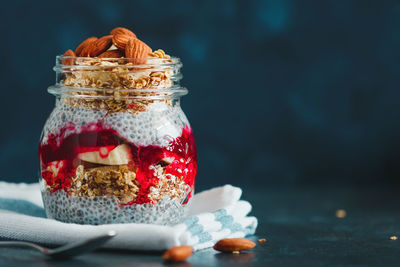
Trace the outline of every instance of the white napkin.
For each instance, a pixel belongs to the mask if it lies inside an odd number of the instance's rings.
[[[163,250],[173,246],[182,245],[190,245],[196,250],[211,247],[217,241],[223,238],[244,236],[254,234],[257,226],[257,218],[247,216],[251,210],[250,202],[240,200],[242,189],[228,185],[211,189],[194,195],[188,216],[182,223],[172,226],[165,226],[146,224],[119,224],[97,225],[84,225],[64,223],[51,219],[46,218],[40,194],[39,184],[13,184],[0,182],[0,239],[5,239],[30,241],[48,245],[59,245],[92,237],[110,230],[115,230],[118,235],[104,245],[105,248],[138,250]]]

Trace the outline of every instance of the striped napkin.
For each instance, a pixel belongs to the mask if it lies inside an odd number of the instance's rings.
[[[82,225],[65,223],[46,218],[41,199],[39,184],[15,184],[0,182],[0,239],[9,240],[19,240],[35,242],[50,246],[63,244],[93,237],[99,234],[114,230],[118,235],[104,245],[105,248],[137,250],[164,250],[176,245],[191,245],[195,251],[213,246],[215,242],[223,238],[234,237],[244,237],[255,233],[257,225],[257,219],[248,215],[252,209],[249,202],[240,200],[242,192],[240,188],[228,185],[211,189],[194,195],[188,216],[182,223],[172,226],[165,226],[146,224],[119,224],[97,225]]]

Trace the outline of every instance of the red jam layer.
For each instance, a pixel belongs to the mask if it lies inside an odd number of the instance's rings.
[[[140,185],[140,187],[137,198],[131,203],[142,204],[151,202],[148,196],[150,192],[150,188],[158,183],[158,179],[154,173],[154,169],[149,167],[159,164],[165,157],[173,160],[166,168],[166,173],[180,178],[191,187],[191,191],[188,196],[187,201],[190,198],[193,191],[194,182],[197,169],[197,154],[196,147],[192,131],[189,126],[185,126],[180,136],[170,143],[165,147],[151,145],[147,146],[138,146],[128,142],[115,131],[111,129],[104,129],[100,123],[89,125],[82,129],[81,133],[77,134],[71,134],[62,140],[66,131],[74,130],[75,126],[71,124],[63,128],[58,135],[49,135],[47,144],[41,144],[39,147],[39,155],[41,160],[42,168],[41,174],[46,183],[54,189],[53,191],[61,190],[65,190],[71,186],[71,179],[75,174],[76,168],[79,164],[78,154],[84,152],[101,151],[100,157],[107,157],[111,150],[121,144],[128,144],[131,149],[133,163],[136,169],[136,178]]]

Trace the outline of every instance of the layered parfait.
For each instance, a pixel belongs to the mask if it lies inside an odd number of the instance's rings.
[[[123,223],[131,222],[144,223],[170,224],[178,222],[182,217],[193,193],[197,166],[196,146],[191,128],[179,104],[179,97],[187,91],[178,85],[180,77],[179,70],[181,66],[179,59],[168,56],[162,49],[154,51],[130,30],[120,27],[112,30],[109,35],[100,38],[92,37],[88,38],[73,51],[69,50],[62,56],[58,57],[55,69],[57,73],[57,83],[48,90],[56,96],[56,106],[45,124],[39,148],[42,194],[44,203],[48,217],[67,222],[87,224]]]

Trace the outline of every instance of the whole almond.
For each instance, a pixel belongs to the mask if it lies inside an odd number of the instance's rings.
[[[125,50],[125,52],[126,58],[130,58],[130,61],[134,64],[142,64],[146,63],[146,60],[148,56],[148,54],[152,52],[152,49],[148,46],[142,41],[136,38],[134,39],[130,39],[127,44]]]
[[[63,58],[61,61],[63,65],[74,65],[74,60],[76,59],[72,58]],[[63,56],[68,57],[74,57],[76,56],[74,52],[70,49],[66,51],[63,55]]]
[[[177,262],[178,261],[182,261],[188,258],[192,255],[193,251],[192,247],[190,246],[184,245],[182,246],[176,246],[171,248],[164,253],[162,257],[163,257],[164,260]]]
[[[100,38],[94,42],[91,43],[89,47],[89,54],[91,57],[95,57],[106,51],[107,49],[111,47],[112,43],[112,35],[108,35]]]
[[[121,50],[115,49],[113,50],[109,50],[104,52],[97,57],[102,58],[120,58],[124,56],[123,52],[119,51]]]
[[[241,238],[227,238],[219,241],[215,244],[213,248],[216,250],[223,252],[236,252],[251,249],[257,245],[254,242],[247,239]]]
[[[83,48],[80,54],[80,57],[88,57],[90,56],[90,52],[92,49],[92,45],[99,39],[95,40],[94,40],[86,44]]]
[[[121,34],[125,34],[133,37],[136,38],[136,36],[133,32],[126,28],[122,27],[117,27],[112,30],[111,30],[110,34],[112,35]]]
[[[114,35],[113,36],[112,41],[115,46],[122,51],[125,51],[126,46],[128,42],[131,38],[132,39],[136,38],[130,35],[124,34],[116,34]]]
[[[82,56],[83,56],[82,53],[83,49],[88,47],[92,42],[97,40],[99,38],[95,37],[90,37],[88,38],[81,43],[75,50],[75,55],[79,57]]]

